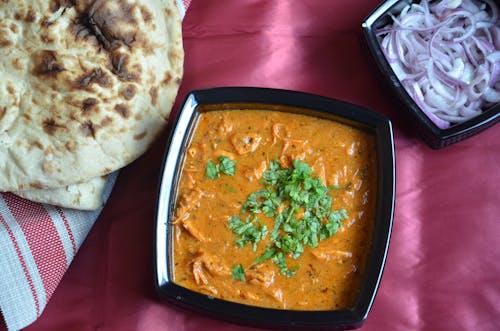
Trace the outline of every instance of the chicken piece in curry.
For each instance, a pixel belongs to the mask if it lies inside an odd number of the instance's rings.
[[[177,194],[175,215],[172,224],[174,231],[174,282],[195,291],[230,301],[269,308],[299,310],[338,310],[351,308],[358,296],[368,254],[371,247],[374,222],[376,172],[375,144],[372,134],[332,120],[286,112],[258,110],[216,110],[201,113],[185,157]]]

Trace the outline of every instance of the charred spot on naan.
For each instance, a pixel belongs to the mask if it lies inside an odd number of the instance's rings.
[[[15,89],[12,85],[8,84],[6,88],[7,92],[11,95],[15,95],[16,94],[16,90]]]
[[[62,124],[57,123],[54,119],[45,119],[42,123],[42,127],[43,129],[47,134],[52,136],[56,134],[56,132],[60,131],[61,130],[65,130],[66,128],[66,126]]]
[[[147,130],[144,130],[144,131],[140,133],[133,136],[134,139],[136,140],[140,140],[144,138],[147,134]]]
[[[44,32],[43,29],[40,35],[40,39],[42,42],[43,43],[49,45],[47,44],[51,44],[55,43],[55,39],[49,35],[48,31],[45,30]]]
[[[23,70],[24,68],[21,62],[21,59],[19,58],[15,58],[17,59],[12,60],[12,65],[14,69],[19,70]]]
[[[155,106],[157,105],[158,95],[158,88],[156,87],[152,87],[150,90],[151,103],[154,107]]]
[[[0,39],[0,48],[5,48],[13,45],[13,42],[11,40],[7,39]],[[0,38],[2,38],[1,36]]]
[[[18,33],[19,29],[17,25],[13,23],[11,23],[9,27],[12,32],[14,33]]]
[[[113,119],[111,117],[107,116],[101,121],[100,125],[101,127],[105,127],[111,125],[113,123]]]
[[[47,50],[40,50],[42,51],[35,52],[32,56],[32,62],[33,66],[32,73],[35,76],[54,77],[58,75],[62,71],[66,70],[58,61],[57,57],[57,53],[55,51]]]
[[[3,117],[4,117],[7,112],[7,107],[1,107],[0,105],[0,121],[1,121]]]
[[[35,10],[31,5],[27,10],[23,11],[20,9],[14,13],[14,19],[17,21],[22,21],[26,23],[32,23],[36,22],[37,18],[37,15]]]
[[[27,23],[32,23],[36,22],[37,16],[35,10],[32,8],[30,8],[27,12],[24,18],[24,21]]]
[[[144,6],[141,6],[140,9],[141,14],[144,21],[147,22],[151,22],[153,18],[153,14]]]
[[[30,147],[32,148],[36,148],[42,150],[43,150],[44,146],[38,141],[35,140],[30,143]]]
[[[66,150],[70,152],[75,152],[76,150],[77,145],[75,141],[71,140],[70,140],[66,142],[64,146],[65,146]]]
[[[168,54],[169,59],[173,62],[182,61],[182,54],[180,54],[177,52],[173,50],[170,50]]]
[[[78,38],[89,40],[99,47],[111,52],[123,45],[130,47],[135,40],[137,32],[137,22],[132,12],[137,5],[131,4],[126,1],[112,1],[98,0],[96,1],[80,1],[77,5],[78,17],[72,26],[72,30]]]
[[[38,181],[36,181],[29,184],[30,189],[43,189],[44,186]]]
[[[128,118],[129,117],[131,113],[129,109],[126,105],[122,104],[117,104],[114,108],[114,109],[120,116],[124,118]]]
[[[131,84],[130,83],[127,87],[120,92],[121,96],[126,100],[130,100],[133,99],[133,98],[137,92],[137,88],[135,85]]]
[[[168,86],[173,78],[171,73],[170,72],[166,72],[161,83],[164,86]]]
[[[105,71],[100,68],[97,68],[85,73],[76,80],[75,87],[80,88],[87,88],[95,83],[102,87],[112,87],[112,82],[111,78],[107,75]]]
[[[5,48],[13,45],[14,44],[12,40],[8,37],[9,35],[9,33],[7,27],[0,27],[0,48]]]
[[[130,70],[130,59],[129,55],[119,52],[115,52],[111,54],[111,72],[115,74],[120,80],[125,81],[140,81],[140,76],[142,72],[142,68],[140,64],[134,64],[132,67],[133,71]]]
[[[91,98],[87,98],[84,100],[83,101],[81,105],[82,114],[85,115],[90,113],[97,108],[98,100],[95,98],[89,97]]]
[[[28,114],[26,113],[24,113],[20,116],[22,116],[22,119],[23,117],[25,121],[28,122],[32,121],[32,117]]]
[[[96,135],[97,128],[92,121],[87,121],[83,123],[82,123],[80,128],[83,135],[83,136],[87,137],[91,137],[95,139]]]
[[[170,72],[166,72],[164,76],[162,82],[161,80],[161,85],[164,86],[168,86],[172,84],[178,85],[179,87],[182,81],[180,77],[176,77],[174,78]],[[173,84],[172,82],[173,80]]]

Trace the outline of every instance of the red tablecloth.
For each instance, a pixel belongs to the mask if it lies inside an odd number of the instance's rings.
[[[390,98],[376,77],[359,43],[361,22],[378,4],[379,0],[330,0],[285,1],[201,0],[192,3],[183,24],[186,56],[185,75],[175,110],[189,90],[197,88],[240,85],[285,88],[315,93],[365,106],[388,116],[393,122],[395,132],[397,192],[393,234],[383,279],[372,310],[362,330],[500,330],[500,125],[459,144],[437,151],[428,148],[415,133],[403,110],[393,106]],[[165,143],[164,135],[147,154],[122,171],[110,199],[41,316],[28,330],[252,330],[176,309],[157,300],[153,285],[153,235],[158,175]]]

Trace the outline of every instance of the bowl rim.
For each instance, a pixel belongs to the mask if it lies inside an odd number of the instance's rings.
[[[394,142],[391,122],[385,116],[349,103],[303,92],[277,89],[249,87],[221,87],[191,91],[186,97],[180,111],[169,122],[167,146],[163,162],[159,185],[155,227],[154,266],[155,288],[160,297],[179,306],[238,324],[260,326],[272,328],[286,327],[295,329],[317,327],[342,327],[355,328],[361,326],[370,311],[380,283],[387,256],[392,228],[395,198],[395,171]],[[377,188],[376,231],[366,270],[366,278],[355,306],[347,310],[304,311],[264,308],[226,301],[196,292],[175,284],[170,276],[169,252],[172,252],[168,222],[169,216],[174,209],[175,195],[173,184],[177,182],[180,175],[181,163],[181,149],[186,146],[190,127],[200,106],[215,104],[230,104],[228,103],[258,104],[296,107],[334,115],[344,119],[365,125],[372,130],[377,141],[378,183]]]
[[[383,2],[370,13],[361,24],[364,39],[369,50],[376,65],[383,74],[387,83],[392,87],[393,91],[399,99],[412,114],[414,119],[418,120],[435,139],[425,141],[435,148],[439,148],[449,145],[445,142],[454,143],[478,133],[492,126],[500,121],[500,102],[492,106],[479,115],[461,123],[455,124],[447,128],[443,129],[437,126],[423,111],[409,94],[396,75],[382,50],[379,42],[376,36],[375,30],[379,28],[380,21],[384,19],[389,12],[398,12],[402,7],[418,1],[412,0],[387,0]],[[435,142],[437,138],[440,142]]]

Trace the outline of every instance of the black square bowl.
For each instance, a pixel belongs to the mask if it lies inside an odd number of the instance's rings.
[[[355,105],[319,96],[293,91],[245,87],[228,87],[193,91],[188,95],[180,112],[170,120],[168,145],[166,151],[159,189],[156,219],[155,246],[155,285],[160,297],[169,302],[197,312],[205,313],[214,317],[235,323],[267,328],[279,328],[308,330],[329,328],[342,329],[360,327],[367,317],[375,297],[382,275],[390,238],[393,217],[395,186],[394,144],[391,123],[386,117]],[[173,228],[170,224],[175,208],[177,188],[186,148],[189,144],[197,118],[203,111],[210,111],[210,105],[222,106],[227,105],[232,109],[261,109],[283,111],[291,111],[334,120],[367,130],[375,136],[377,151],[377,197],[375,217],[374,235],[360,294],[354,306],[348,310],[312,311],[284,310],[264,308],[226,301],[192,291],[176,284],[173,278]]]
[[[396,75],[391,66],[382,49],[376,34],[378,30],[393,22],[390,15],[398,16],[405,6],[421,1],[403,0],[388,0],[381,3],[365,20],[362,24],[363,40],[365,46],[382,79],[392,92],[391,96],[395,96],[397,105],[406,110],[415,126],[422,139],[431,147],[435,149],[439,149],[461,141],[479,133],[492,126],[500,121],[500,104],[497,104],[484,111],[480,115],[461,123],[452,125],[448,128],[444,129],[439,128],[422,110],[408,93]]]

